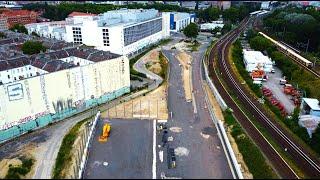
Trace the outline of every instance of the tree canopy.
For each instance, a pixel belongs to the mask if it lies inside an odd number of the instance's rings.
[[[191,38],[196,38],[198,34],[198,26],[194,23],[190,23],[188,26],[183,29],[183,32],[185,36],[188,36],[186,37],[193,39]]]
[[[306,45],[309,41],[308,51],[316,52],[320,46],[320,12],[315,10],[314,8],[305,9],[292,6],[290,6],[287,8],[276,10],[271,14],[264,18],[263,23],[264,21],[264,26],[268,29],[269,33],[274,34],[278,38],[298,48],[302,48],[303,51],[306,50]]]
[[[12,31],[16,31],[16,32],[28,34],[28,30],[26,29],[24,25],[20,24],[15,24],[9,29]]]
[[[21,50],[22,50],[24,54],[26,54],[30,55],[40,53],[41,51],[44,52],[46,51],[46,47],[43,46],[41,42],[33,41],[26,41],[22,46]]]
[[[5,33],[1,32],[0,33],[0,38],[3,39],[1,38],[6,38],[7,37]]]
[[[23,7],[23,9],[38,11],[43,11],[42,17],[57,21],[62,20],[64,20],[71,12],[76,11],[87,13],[91,13],[98,14],[106,12],[112,10],[121,9],[119,8],[138,9],[149,9],[153,8],[163,12],[170,11],[186,12],[190,12],[191,10],[187,8],[185,8],[175,5],[156,3],[143,5],[145,4],[135,4],[123,5],[101,4],[94,4],[86,3],[82,4],[70,3],[61,3],[61,4],[54,6],[55,5],[41,4],[28,4]]]

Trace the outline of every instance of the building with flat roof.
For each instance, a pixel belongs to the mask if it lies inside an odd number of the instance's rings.
[[[51,38],[60,40],[64,40],[65,38],[66,33],[65,28],[65,21],[52,21],[50,22],[46,22],[36,23],[26,24],[25,26],[30,34],[33,32],[37,33],[39,36],[47,38]]]
[[[70,17],[66,19],[66,41],[94,46],[99,49],[106,51],[110,51],[119,54],[131,56],[140,52],[141,52],[144,47],[151,45],[170,35],[168,29],[169,29],[168,25],[164,24],[162,16],[157,10],[153,9],[143,10],[145,9],[121,9],[119,10],[109,11],[98,16],[74,17]]]
[[[223,22],[224,21],[213,21],[210,23],[206,23],[200,24],[200,30],[211,30],[217,28],[217,27],[222,29],[224,25]]]
[[[17,38],[10,32],[7,36],[13,38],[4,39],[0,40],[0,79],[1,83],[0,88],[0,142],[11,138],[37,128],[43,127],[51,123],[89,108],[99,103],[104,103],[124,94],[130,92],[130,81],[129,62],[128,57],[84,46],[64,46],[59,43],[53,43],[42,41],[45,46],[57,46],[45,52],[31,56],[22,54],[16,46],[24,42],[28,37]]]
[[[178,32],[180,31],[188,25],[195,22],[195,14],[192,14],[180,12],[163,12],[163,17],[166,18],[166,22],[169,22],[170,24],[170,31],[174,32]]]
[[[248,72],[251,72],[255,70],[262,70],[265,72],[271,72],[271,71],[273,68],[273,63],[269,57],[262,54],[262,52],[258,51],[254,51],[243,49],[243,55],[244,63]]]
[[[2,14],[5,18],[6,16],[8,26],[9,28],[13,26],[15,24],[24,24],[35,23],[37,19],[37,13],[33,11],[23,10],[6,10],[2,12]]]

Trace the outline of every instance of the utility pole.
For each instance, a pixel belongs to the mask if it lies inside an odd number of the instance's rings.
[[[308,39],[307,47],[306,48],[306,52],[308,52],[309,42],[310,39]]]

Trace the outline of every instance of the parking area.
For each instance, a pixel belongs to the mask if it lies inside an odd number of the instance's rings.
[[[113,119],[109,121],[103,120],[99,120],[92,144],[89,150],[89,155],[83,177],[85,179],[110,179],[114,178],[119,179],[124,179],[129,178],[138,179],[152,178],[152,161],[153,155],[152,151],[153,137],[153,120],[136,120],[132,119],[128,120]],[[98,139],[103,126],[108,121],[111,125],[110,136],[106,142],[99,142]]]
[[[268,75],[269,79],[265,82],[263,84],[264,87],[266,87],[272,91],[273,96],[283,104],[285,109],[289,114],[293,112],[295,107],[290,95],[286,95],[283,90],[283,85],[280,85],[280,78],[281,80],[283,76],[282,75],[281,70],[276,67],[274,67],[275,71],[275,73],[269,73]]]

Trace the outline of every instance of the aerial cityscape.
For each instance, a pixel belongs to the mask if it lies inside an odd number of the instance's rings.
[[[0,1],[0,179],[239,179],[293,179],[320,178],[320,1],[129,1]]]

